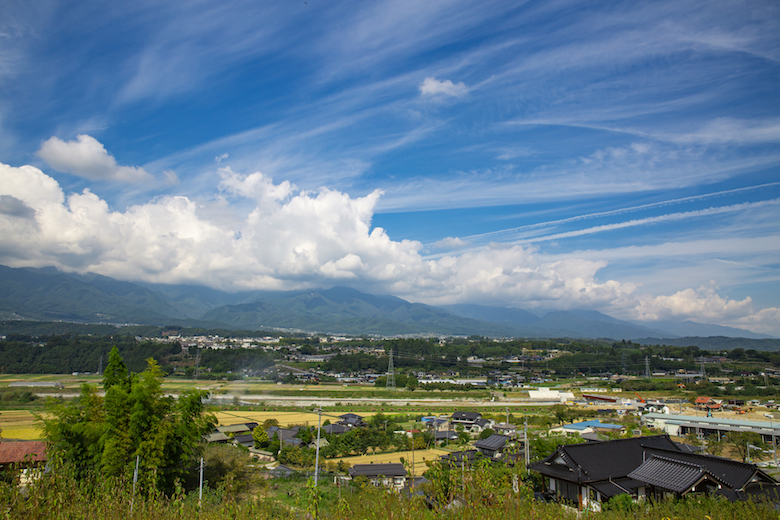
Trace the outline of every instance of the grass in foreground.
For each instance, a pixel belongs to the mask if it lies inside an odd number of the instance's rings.
[[[510,482],[499,482],[477,476],[463,493],[468,505],[448,510],[444,507],[445,499],[432,509],[422,499],[405,497],[368,485],[355,485],[340,492],[328,483],[317,493],[308,485],[293,486],[281,481],[274,490],[285,498],[252,498],[238,502],[224,489],[206,491],[201,504],[196,491],[186,493],[180,490],[170,497],[153,494],[132,493],[132,481],[98,479],[77,481],[62,474],[42,478],[22,493],[17,486],[0,483],[0,505],[5,518],[12,520],[66,519],[115,520],[153,519],[158,520],[200,518],[205,520],[282,519],[319,517],[325,520],[401,519],[406,520],[459,519],[505,520],[512,518],[535,520],[554,520],[573,519],[578,517],[574,511],[556,504],[539,503],[530,499],[530,489],[521,483],[519,491],[514,491]],[[688,499],[634,505],[627,508],[587,515],[607,520],[630,518],[639,520],[684,519],[726,519],[777,520],[777,513],[771,505],[747,502],[730,503],[717,498],[693,497]]]

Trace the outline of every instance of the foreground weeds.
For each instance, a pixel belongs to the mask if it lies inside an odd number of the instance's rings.
[[[409,498],[368,485],[343,493],[341,500],[330,502],[325,510],[317,492],[308,492],[301,503],[291,506],[269,499],[235,501],[222,491],[204,491],[203,500],[199,501],[197,491],[186,493],[180,488],[169,498],[158,494],[133,494],[132,482],[111,479],[77,480],[67,476],[46,475],[23,491],[15,484],[0,483],[0,518],[25,520],[52,519],[119,520],[150,519],[158,520],[201,519],[207,520],[282,519],[312,518],[316,515],[325,520],[412,520],[453,519],[507,520],[511,519],[536,520],[565,520],[586,517],[607,520],[629,519],[648,520],[724,520],[729,519],[778,520],[778,513],[771,505],[746,502],[731,503],[721,499],[704,497],[650,504],[634,505],[620,510],[581,514],[557,504],[540,503],[529,499],[526,493],[503,488],[500,493],[466,493],[465,503],[457,499],[448,503],[435,503],[418,496]]]

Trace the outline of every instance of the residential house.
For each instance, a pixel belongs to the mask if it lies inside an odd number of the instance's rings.
[[[556,451],[544,460],[530,465],[529,469],[537,471],[549,479],[549,491],[582,510],[600,511],[602,503],[614,496],[626,493],[635,498],[649,497],[659,499],[671,496],[678,497],[691,493],[716,493],[734,501],[759,496],[776,500],[780,499],[778,484],[774,479],[754,465],[723,458],[684,451],[666,435],[651,437],[641,437],[558,447]]]
[[[650,447],[678,451],[676,446],[667,435],[647,437],[637,437],[610,441],[558,446],[555,452],[543,460],[529,465],[529,469],[536,471],[548,479],[548,491],[559,496],[563,500],[572,504],[580,510],[601,511],[601,503],[616,495],[626,493],[637,495],[637,488],[643,484],[627,476],[645,461],[645,449]]]
[[[233,438],[233,444],[242,446],[247,448],[254,447],[254,439],[252,433],[248,434],[236,435]]]
[[[435,442],[441,444],[451,442],[455,442],[458,440],[458,436],[457,432],[453,431],[435,431],[434,436]]]
[[[353,413],[346,413],[348,414],[339,415],[340,419],[337,423],[348,428],[364,427],[368,424],[363,421],[363,417]]]
[[[330,424],[322,427],[323,432],[328,435],[339,435],[347,432],[351,429],[341,424]]]
[[[770,476],[755,465],[740,462],[725,458],[696,453],[671,451],[650,447],[646,452],[646,461],[628,476],[645,484],[638,488],[639,496],[651,496],[658,499],[670,496],[682,496],[691,492],[708,491],[722,495],[732,501],[760,497],[775,500],[780,499],[780,485]]]
[[[320,449],[326,447],[330,444],[328,440],[324,438],[320,438],[319,441],[319,445]],[[316,438],[306,446],[309,448],[314,450],[318,447],[318,442]]]
[[[242,423],[227,425],[221,425],[216,428],[217,431],[224,434],[228,436],[232,436],[250,433],[259,425],[255,422],[251,422],[249,423]]]
[[[482,418],[481,414],[477,412],[473,412],[455,411],[450,418],[450,423],[456,431],[458,426],[462,426],[465,431],[478,434],[494,425],[494,421]]]
[[[367,479],[375,486],[383,486],[398,491],[403,488],[406,481],[407,472],[402,463],[384,463],[382,464],[356,464],[348,470],[349,475],[353,480],[358,477],[363,477]]]
[[[44,442],[40,441],[4,441],[0,443],[0,473],[7,475],[10,472],[15,473],[20,472],[20,485],[26,485],[32,479],[33,472],[36,468],[44,465],[48,459],[46,451],[46,446]]]
[[[217,431],[215,431],[210,434],[204,437],[207,443],[218,443],[222,444],[230,442],[230,437],[224,433]]]
[[[487,457],[494,459],[500,458],[503,454],[505,448],[510,439],[508,436],[498,434],[494,434],[485,439],[481,439],[474,443],[474,447],[481,453]]]
[[[471,450],[458,451],[443,455],[440,456],[440,462],[447,465],[458,468],[471,466],[475,462],[479,460],[484,459],[484,455],[476,449],[469,449]]]
[[[568,424],[556,427],[550,429],[549,432],[554,433],[562,433],[570,435],[582,435],[588,433],[604,433],[611,432],[618,433],[624,430],[624,426],[619,424],[602,423],[599,419],[595,419],[576,423]]]
[[[722,400],[716,400],[710,397],[704,396],[700,396],[695,399],[694,403],[697,409],[701,410],[710,411],[718,411],[722,409]]]
[[[448,454],[440,456],[440,462],[447,465],[458,468],[471,466],[475,462],[484,458],[484,455],[476,449],[452,452]]]
[[[273,440],[274,436],[278,437],[280,443],[280,447],[285,445],[298,446],[302,445],[302,440],[296,437],[301,427],[296,426],[288,429],[275,426],[271,426],[266,432],[270,440]]]

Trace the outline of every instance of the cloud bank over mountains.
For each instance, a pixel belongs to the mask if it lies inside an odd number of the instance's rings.
[[[120,279],[164,283],[191,283],[229,290],[252,289],[283,290],[348,285],[428,304],[486,303],[527,308],[593,308],[624,318],[651,321],[670,318],[719,323],[771,334],[780,332],[780,308],[754,309],[750,296],[739,301],[720,296],[714,287],[687,288],[670,295],[641,294],[636,283],[599,279],[598,274],[608,262],[576,257],[558,258],[542,253],[530,245],[489,243],[463,252],[426,257],[421,241],[392,239],[383,228],[371,226],[381,191],[358,197],[325,187],[315,192],[301,190],[288,181],[277,183],[260,172],[242,175],[225,166],[217,171],[219,180],[210,198],[195,199],[184,196],[162,196],[117,212],[91,190],[66,194],[56,180],[35,167],[0,165],[0,263],[14,267],[52,265],[67,271],[94,272]]]

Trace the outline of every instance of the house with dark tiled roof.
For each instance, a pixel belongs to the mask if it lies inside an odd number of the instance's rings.
[[[569,445],[559,445],[555,452],[543,460],[529,465],[529,469],[538,472],[546,478],[548,491],[581,510],[600,511],[602,503],[614,496],[626,493],[637,496],[639,487],[644,484],[627,476],[645,461],[645,449],[650,447],[665,449],[671,451],[680,451],[667,435],[662,435]]]
[[[455,411],[450,418],[450,423],[453,429],[457,429],[458,426],[462,426],[465,431],[473,433],[479,433],[490,427],[494,424],[494,421],[482,418],[481,413],[475,412]]]
[[[457,432],[453,431],[434,431],[434,438],[436,443],[444,444],[445,443],[454,442],[458,440],[458,436]]]
[[[666,435],[650,437],[640,437],[582,444],[558,446],[555,452],[542,461],[529,465],[529,469],[539,472],[548,479],[548,491],[581,510],[600,511],[602,503],[617,495],[628,494],[635,498],[651,497],[655,499],[683,496],[690,493],[717,493],[731,500],[741,500],[756,496],[778,500],[778,483],[756,466],[718,457],[684,451]]]
[[[757,466],[725,458],[685,451],[680,452],[654,448],[646,449],[646,459],[641,465],[628,476],[643,483],[638,489],[638,496],[648,496],[658,499],[674,496],[683,496],[691,492],[710,492],[725,496],[731,501],[741,500],[760,496],[765,499],[780,500],[780,485],[770,476]]]
[[[470,467],[475,462],[479,460],[484,459],[484,455],[476,449],[469,450],[452,452],[448,454],[440,456],[440,462],[443,464],[458,468],[463,467]]]
[[[280,442],[280,446],[286,445],[299,446],[302,444],[302,440],[296,437],[300,429],[301,428],[296,426],[288,429],[275,426],[271,426],[266,432],[270,440],[273,440],[275,435]]]
[[[510,439],[508,436],[498,434],[494,434],[489,437],[476,441],[474,446],[478,451],[487,457],[492,458],[500,458]]]
[[[330,424],[322,427],[323,432],[328,435],[338,435],[343,434],[349,431],[349,428],[341,424]]]
[[[338,424],[345,426],[349,428],[362,427],[367,426],[367,423],[364,422],[362,416],[352,413],[347,413],[339,416],[340,418]]]
[[[254,439],[252,433],[249,434],[235,435],[233,439],[233,444],[243,446],[247,448],[254,447]]]
[[[349,476],[353,479],[360,477],[366,478],[376,486],[382,486],[393,489],[397,491],[403,488],[406,481],[407,472],[402,463],[383,463],[381,464],[356,464],[348,470]]]

